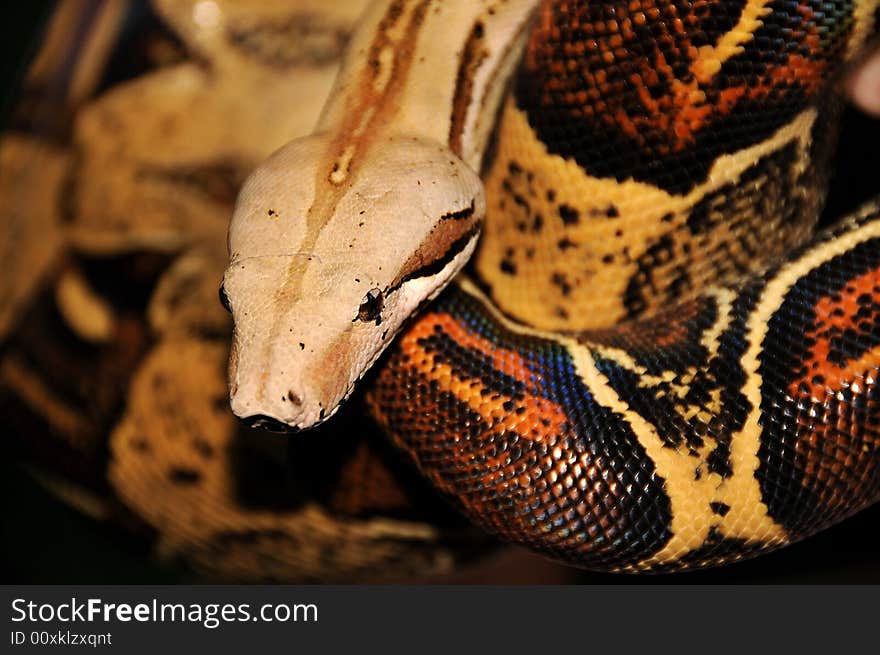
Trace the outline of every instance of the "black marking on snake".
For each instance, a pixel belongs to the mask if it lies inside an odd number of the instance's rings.
[[[528,214],[531,212],[531,207],[525,197],[515,191],[509,181],[505,180],[502,183],[503,189],[508,193],[515,204],[521,208]]]
[[[576,209],[566,204],[560,204],[558,207],[558,212],[560,217],[565,225],[575,225],[579,223],[580,215]]]
[[[631,356],[637,365],[644,367],[649,375],[660,376],[669,371],[677,375],[685,373],[689,368],[704,365],[711,355],[701,343],[702,335],[714,326],[720,317],[718,302],[713,296],[699,298],[685,306],[659,312],[656,316],[633,323],[630,330],[622,333],[616,329],[592,331],[590,338],[612,347],[624,350]],[[681,334],[672,342],[668,333],[672,329]],[[659,340],[663,346],[656,345]]]
[[[140,438],[134,438],[129,440],[128,443],[133,449],[141,453],[146,454],[152,452],[152,446],[146,439],[138,437]]]
[[[589,215],[595,218],[602,217],[610,219],[618,218],[620,215],[619,209],[614,205],[612,204],[602,209],[598,208],[591,208],[589,211]]]
[[[817,330],[829,341],[847,342],[845,349],[829,355],[833,366],[844,366],[880,344],[880,315],[871,307],[872,316],[857,337],[847,336],[836,326],[814,326],[816,305],[822,297],[832,298],[847,286],[851,280],[880,267],[880,239],[874,238],[858,244],[846,252],[820,264],[792,285],[778,308],[767,322],[767,332],[759,358],[759,374],[761,378],[761,435],[758,456],[760,463],[756,474],[769,515],[793,534],[816,530],[859,508],[850,502],[844,507],[833,506],[820,513],[825,501],[846,491],[847,476],[861,476],[868,486],[862,502],[876,499],[880,493],[880,478],[875,463],[873,470],[833,472],[837,448],[857,458],[874,434],[870,430],[851,435],[842,429],[826,436],[828,444],[811,445],[810,437],[814,426],[829,420],[864,426],[874,425],[877,421],[872,416],[880,402],[880,388],[875,384],[865,384],[858,395],[848,385],[823,398],[813,398],[809,395],[790,396],[789,385],[808,374],[804,367],[816,339],[803,337]],[[816,480],[821,471],[829,472],[820,483]],[[817,524],[817,515],[824,521]]]
[[[642,314],[647,307],[645,289],[651,290],[653,296],[659,291],[654,280],[654,269],[667,264],[674,259],[674,243],[671,235],[667,234],[662,236],[653,244],[637,259],[637,271],[630,280],[624,293],[623,302],[626,309],[628,318],[634,318]]]
[[[517,215],[511,215],[511,220],[524,232],[528,225],[533,233],[540,233],[544,226],[544,216],[534,210],[528,198],[537,198],[538,194],[534,186],[534,173],[526,170],[514,160],[509,160],[507,166],[507,174],[501,182],[501,186],[506,195],[499,200],[499,208],[504,209],[506,205],[505,196],[511,199],[517,211]]]
[[[614,361],[597,354],[593,356],[599,371],[603,373],[614,390],[627,404],[634,411],[655,427],[657,435],[667,447],[679,450],[683,447],[694,460],[695,468],[704,462],[709,471],[717,473],[723,477],[729,477],[732,473],[729,457],[730,434],[722,429],[715,429],[713,425],[705,423],[697,416],[688,417],[688,409],[692,407],[705,406],[709,393],[720,386],[718,381],[711,379],[705,371],[698,372],[691,384],[686,398],[680,399],[674,394],[672,384],[663,381],[654,386],[645,386],[637,373],[624,368]],[[712,440],[713,448],[703,461],[700,452],[706,445],[706,439]]]
[[[192,440],[193,451],[194,450],[204,459],[211,459],[215,454],[215,447],[207,440],[201,437],[197,437]]]
[[[515,399],[522,399],[527,391],[524,384],[511,376],[503,374],[493,368],[487,368],[491,363],[485,356],[459,344],[443,332],[440,326],[435,326],[434,333],[430,336],[422,338],[418,340],[420,347],[433,354],[435,363],[448,365],[455,376],[461,379],[479,380],[486,389],[503,388],[506,394]],[[487,373],[491,373],[491,377],[487,377]]]
[[[174,484],[185,485],[193,485],[199,483],[202,477],[201,473],[195,469],[182,467],[174,467],[169,472],[168,477]]]
[[[708,233],[715,229],[723,222],[728,222],[731,217],[736,218],[738,209],[741,213],[743,201],[753,197],[757,205],[749,210],[763,217],[772,217],[779,208],[776,203],[778,198],[793,199],[792,176],[790,172],[799,160],[799,143],[791,142],[784,147],[760,159],[741,174],[738,180],[722,186],[707,195],[694,205],[686,220],[686,226],[694,236]],[[794,208],[787,210],[787,218],[793,220],[801,203],[795,203]]]
[[[462,220],[470,218],[474,215],[475,209],[475,199],[472,199],[470,205],[463,209],[456,211],[447,213],[440,216],[440,220]]]
[[[773,1],[754,34],[709,82],[699,85],[704,99],[682,106],[676,89],[695,83],[692,53],[699,51],[696,43],[715,43],[738,18],[743,2],[696,3],[672,3],[680,29],[670,31],[664,11],[657,11],[641,26],[637,24],[635,12],[643,23],[647,15],[636,3],[614,15],[617,24],[628,18],[632,34],[621,48],[611,42],[622,37],[617,30],[606,30],[602,7],[555,5],[549,19],[561,35],[539,45],[536,56],[526,59],[514,81],[515,101],[550,154],[573,160],[591,176],[649,183],[675,195],[684,195],[705,181],[719,156],[764,142],[818,97],[818,89],[809,88],[810,74],[804,74],[806,85],[793,78],[780,85],[772,76],[786,56],[798,54],[811,63],[829,69],[838,60],[824,46],[841,42],[823,33],[820,47],[809,42],[816,30],[808,11],[793,9],[782,0]],[[683,119],[683,109],[725,106],[724,93],[728,95],[726,110],[709,113],[684,137],[672,127]],[[585,55],[573,57],[563,51],[568,40],[592,44]],[[575,67],[566,70],[565,87],[560,91],[558,65],[561,59]],[[658,76],[652,85],[630,82],[650,72]],[[582,102],[572,100],[581,91],[594,98],[585,110]],[[852,12],[852,3],[837,2],[832,11]],[[828,11],[818,3],[810,8],[820,16]],[[751,98],[748,89],[762,89],[760,96]],[[832,21],[839,26],[852,24],[840,17]],[[668,63],[668,70],[658,70],[655,61]],[[820,69],[822,75],[830,80],[834,71]],[[788,51],[767,44],[785,42]],[[614,59],[602,59],[605,53],[615,53]],[[619,111],[627,120],[616,120]]]
[[[857,328],[850,327],[843,329],[836,327],[829,328],[824,332],[830,346],[826,360],[844,369],[848,361],[858,360],[862,355],[880,345],[880,306],[872,295],[866,293],[860,295],[856,300],[858,308],[853,318],[859,320]],[[818,375],[814,377],[814,383],[823,384],[825,379]],[[842,314],[842,310],[838,309],[834,312]]]
[[[559,288],[560,291],[563,296],[569,296],[573,288],[571,283],[569,282],[566,274],[561,272],[554,272],[551,276],[551,284]]]
[[[637,318],[647,310],[650,302],[665,304],[676,301],[694,287],[692,272],[694,267],[704,266],[707,259],[713,263],[716,276],[722,280],[749,273],[751,264],[760,258],[767,247],[766,236],[770,225],[781,242],[800,224],[807,206],[804,197],[814,182],[812,165],[797,173],[802,157],[799,143],[792,141],[782,148],[763,157],[743,172],[738,179],[707,194],[691,209],[683,225],[674,228],[660,237],[636,258],[636,270],[628,281],[623,298],[627,318]],[[709,242],[707,237],[723,225],[736,239],[736,244],[725,241]],[[692,243],[703,253],[698,259],[693,252]]]
[[[718,352],[709,352],[700,342],[700,335],[717,322],[719,315],[717,301],[710,297],[700,299],[701,310],[685,324],[683,337],[677,342],[652,350],[641,345],[652,343],[656,336],[652,331],[655,321],[646,321],[636,330],[644,330],[644,335],[633,337],[630,343],[620,337],[609,339],[607,333],[600,332],[593,335],[629,352],[638,364],[646,366],[651,375],[663,378],[659,383],[648,386],[640,375],[597,353],[594,357],[597,367],[605,376],[611,386],[630,407],[655,427],[657,434],[667,447],[674,448],[686,447],[696,463],[695,476],[698,480],[704,468],[725,478],[734,474],[730,457],[731,438],[744,426],[751,405],[741,392],[747,377],[739,363],[747,345],[745,338],[745,321],[756,290],[749,287],[749,292],[737,299],[733,306],[731,323],[720,334]],[[679,375],[689,369],[694,369],[683,396],[672,387]],[[719,399],[719,408],[710,412],[706,423],[693,408],[707,408],[716,393]],[[702,461],[699,452],[708,440],[714,446]],[[674,375],[669,382],[663,374],[667,371]],[[665,322],[662,317],[656,323]]]

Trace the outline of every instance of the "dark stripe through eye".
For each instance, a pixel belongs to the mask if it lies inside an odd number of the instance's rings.
[[[386,290],[386,295],[395,291],[403,285],[406,281],[434,275],[441,271],[459,255],[479,232],[481,228],[481,224],[476,224],[469,230],[460,237],[450,244],[446,251],[439,257],[418,268],[407,273],[394,284]]]

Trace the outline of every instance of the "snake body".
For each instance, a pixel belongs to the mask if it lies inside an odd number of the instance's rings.
[[[221,290],[237,324],[230,370],[233,411],[256,424],[307,428],[328,418],[375,361],[367,402],[373,415],[428,479],[478,524],[496,534],[577,566],[614,571],[665,571],[714,565],[753,555],[801,539],[877,501],[880,491],[877,375],[880,368],[880,210],[873,204],[825,232],[812,234],[822,200],[837,104],[830,89],[871,40],[880,5],[875,1],[783,2],[759,0],[594,2],[440,2],[397,0],[374,2],[357,32],[315,134],[278,152],[245,184],[230,231],[231,261]]]

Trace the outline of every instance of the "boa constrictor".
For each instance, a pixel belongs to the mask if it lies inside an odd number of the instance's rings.
[[[236,323],[230,366],[230,401],[235,414],[261,427],[306,429],[328,419],[377,360],[367,400],[373,414],[429,480],[483,528],[564,561],[593,569],[658,571],[714,565],[763,552],[814,533],[877,500],[880,489],[878,370],[880,366],[880,215],[874,204],[827,231],[812,235],[822,200],[837,104],[829,89],[871,41],[880,5],[877,1],[680,0],[613,2],[557,0],[378,0],[364,14],[314,133],[279,150],[250,177],[241,191],[229,234],[230,261],[220,292]]]

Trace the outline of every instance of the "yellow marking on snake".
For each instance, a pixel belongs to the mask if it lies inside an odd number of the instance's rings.
[[[637,258],[671,230],[685,239],[689,210],[712,191],[739,180],[742,174],[760,159],[795,141],[800,154],[796,173],[801,173],[807,165],[812,129],[818,114],[814,108],[803,111],[769,138],[737,152],[718,157],[705,181],[686,195],[674,195],[655,186],[630,179],[619,182],[615,179],[591,177],[575,161],[550,154],[529,124],[526,115],[508,99],[500,130],[498,155],[486,181],[489,214],[474,261],[478,276],[490,284],[492,299],[506,314],[545,330],[586,330],[615,324],[627,315],[623,300],[627,284],[637,267]],[[492,216],[510,214],[512,201],[505,184],[509,161],[527,166],[538,161],[533,170],[534,197],[530,198],[533,214],[544,217],[541,232],[524,234],[518,231],[515,220],[492,220]],[[712,276],[716,269],[709,254],[716,243],[736,243],[723,224],[702,245],[691,239],[689,243],[699,278],[718,283]],[[808,236],[811,225],[792,227],[792,233],[767,246],[780,254]],[[571,291],[566,297],[545,283],[552,271],[565,271],[571,275]],[[564,225],[555,212],[561,203],[578,209],[583,219],[576,225]],[[499,265],[512,247],[515,251],[517,277],[499,273]],[[601,212],[613,205],[620,215],[613,220],[591,216]],[[565,240],[576,245],[561,252],[558,242]],[[555,311],[560,306],[568,312],[564,317]],[[648,312],[660,309],[655,303],[647,307]],[[605,263],[603,257],[614,257],[613,263]],[[530,258],[522,254],[530,249],[534,256]],[[603,288],[602,295],[592,292]],[[669,214],[670,222],[661,219]]]
[[[878,26],[875,23],[877,8],[874,3],[857,1],[854,9],[853,22],[853,33],[850,38],[847,47],[846,60],[851,61],[855,60],[863,49],[868,40],[876,31]]]
[[[768,0],[749,0],[744,8],[736,25],[724,34],[715,45],[706,45],[699,48],[699,55],[690,68],[699,83],[706,83],[721,70],[722,66],[727,60],[743,51],[743,46],[753,39],[755,30],[762,25],[761,19],[773,11]]]
[[[742,462],[736,460],[732,462],[733,475],[727,479],[703,466],[703,475],[695,480],[695,463],[704,462],[713,448],[713,444],[707,444],[700,449],[696,458],[682,449],[674,449],[666,446],[653,426],[619,397],[606,378],[597,368],[591,352],[581,347],[571,347],[570,352],[578,372],[598,403],[621,415],[631,429],[653,463],[658,476],[665,481],[664,489],[670,501],[672,519],[671,528],[672,536],[662,550],[637,565],[640,569],[677,560],[686,553],[703,545],[714,527],[720,536],[753,540],[756,535],[763,535],[763,541],[785,541],[787,537],[784,530],[767,516],[765,510],[755,513],[755,508],[760,506],[760,488],[752,466],[742,466]],[[724,516],[716,515],[709,504],[714,502],[726,503],[732,509]],[[744,513],[749,517],[745,523],[737,520]]]
[[[652,462],[659,477],[664,481],[672,512],[671,538],[664,548],[653,556],[636,564],[639,569],[674,561],[687,552],[703,545],[714,527],[721,536],[751,540],[759,534],[765,542],[780,542],[788,540],[785,531],[766,514],[766,509],[760,501],[760,486],[753,474],[757,466],[744,458],[733,461],[733,475],[726,479],[702,465],[703,475],[696,480],[694,473],[714,448],[714,444],[708,443],[698,451],[698,457],[666,446],[653,425],[622,400],[596,365],[592,348],[567,337],[518,324],[502,314],[469,279],[458,279],[461,289],[481,302],[497,322],[511,332],[553,341],[564,347],[572,358],[576,370],[598,404],[620,415],[629,426]],[[725,516],[716,515],[709,504],[713,502],[725,503],[732,508]],[[634,364],[629,355],[615,349],[621,360]],[[709,338],[718,339],[720,329],[711,331]],[[757,461],[757,445],[751,458]],[[747,521],[740,520],[745,514]]]
[[[759,372],[759,358],[768,329],[768,319],[779,309],[791,287],[801,278],[817,267],[863,242],[880,236],[880,222],[875,221],[809,251],[804,257],[791,263],[769,282],[755,308],[751,313],[746,332],[749,346],[741,360],[746,379],[743,392],[750,404],[751,410],[740,432],[731,441],[731,461],[734,468],[751,471],[752,479],[759,466],[758,454],[761,434],[761,388],[763,380]],[[753,523],[755,507],[761,507],[766,513],[766,506],[750,488],[742,488],[746,494],[737,505],[731,505],[731,509],[726,518],[738,525],[745,526],[755,535],[760,534]],[[860,215],[867,215],[876,209],[875,205]]]
[[[637,363],[630,353],[622,348],[610,346],[585,339],[579,344],[588,348],[593,352],[613,361],[620,366],[636,373],[639,377],[640,387],[655,387],[664,383],[673,385],[669,390],[677,393],[682,399],[687,393],[687,385],[693,378],[698,370],[696,366],[689,367],[686,372],[679,375],[671,371],[664,371],[659,374],[652,374],[642,365]],[[731,317],[731,304],[736,295],[733,291],[725,288],[716,288],[705,291],[704,295],[715,299],[719,318],[700,336],[700,342],[710,354],[718,351],[721,336],[730,323]],[[713,410],[719,409],[717,405],[710,405]],[[678,384],[674,384],[677,377],[681,379]]]

